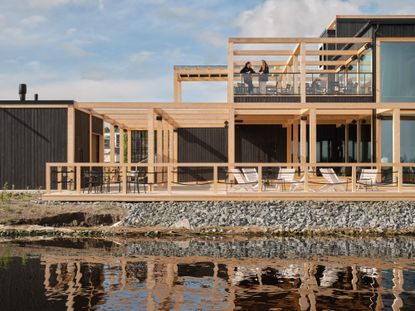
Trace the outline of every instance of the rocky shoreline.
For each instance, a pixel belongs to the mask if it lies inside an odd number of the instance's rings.
[[[128,215],[120,224],[124,226],[143,227],[167,227],[193,229],[212,227],[254,227],[266,230],[285,232],[336,231],[415,232],[415,202],[363,202],[307,201],[274,201],[270,202],[163,202],[141,203],[118,203],[129,210]]]

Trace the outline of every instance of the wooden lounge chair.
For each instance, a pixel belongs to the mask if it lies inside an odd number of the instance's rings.
[[[247,182],[251,184],[254,190],[257,190],[258,186],[258,182],[259,178],[258,174],[255,168],[242,168],[242,171]]]
[[[294,168],[280,168],[278,173],[276,187],[277,189],[282,191],[285,190],[286,183],[290,185],[290,192],[294,184],[295,170]]]
[[[377,188],[376,186],[376,182],[378,171],[378,169],[363,169],[362,168],[361,173],[356,185],[357,189],[363,188],[367,191],[369,188],[373,191],[373,188]]]
[[[347,191],[348,189],[348,185],[349,181],[347,180],[340,180],[337,175],[332,168],[320,168],[320,171],[326,182],[327,183],[318,190],[323,191]]]
[[[247,180],[244,175],[241,171],[240,169],[232,169],[228,170],[228,180],[230,176],[233,176],[236,181],[236,183],[233,188],[232,191],[244,190],[247,191],[255,191],[255,184],[248,181]]]

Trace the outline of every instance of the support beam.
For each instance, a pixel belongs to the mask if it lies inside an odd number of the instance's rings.
[[[129,170],[131,169],[132,151],[132,133],[130,129],[128,129],[127,132],[127,162],[129,165]]]
[[[307,130],[306,132],[307,121],[306,117],[302,117],[300,121],[300,162],[301,164],[305,164],[306,162],[307,153],[306,148],[306,136]]]
[[[393,108],[392,121],[392,151],[393,163],[395,164],[399,164],[400,162],[400,110],[399,108],[395,108],[394,110]],[[402,176],[402,174],[393,173],[395,182],[398,178]],[[398,172],[400,168],[399,167],[394,165],[393,170],[394,172]],[[400,184],[402,184],[402,180],[398,180],[398,189]]]
[[[298,144],[299,133],[298,130],[298,122],[296,119],[293,124],[293,163],[298,163],[298,149],[299,151]]]
[[[115,163],[115,128],[113,124],[110,124],[110,163]]]
[[[124,163],[124,147],[125,149],[124,142],[124,129],[120,127],[119,130],[119,137],[120,141],[119,152],[119,163]]]
[[[150,185],[154,183],[154,167],[150,165],[155,163],[154,162],[154,155],[155,151],[154,140],[155,136],[154,135],[154,111],[150,110],[148,113],[147,128],[148,132],[147,136],[148,142],[147,140],[148,152],[148,157],[147,161],[149,165],[148,170],[148,182]]]
[[[300,74],[301,72],[300,79],[300,93],[301,103],[304,104],[306,103],[306,60],[305,49],[306,51],[305,43],[302,42],[300,45],[300,63],[301,69]]]
[[[234,166],[235,160],[235,118],[234,109],[230,109],[229,111],[228,128],[228,158],[229,168],[231,168]]]
[[[376,146],[376,169],[377,167],[379,173],[381,172],[381,166],[382,152],[381,139],[382,135],[381,126],[381,120],[378,116],[376,119],[376,142],[375,140]],[[381,175],[382,174],[378,174],[377,178],[377,182],[381,182]]]
[[[233,55],[234,47],[234,43],[229,41],[228,46],[228,65],[227,63],[228,71],[228,75],[227,96],[227,100],[228,104],[233,104],[234,100],[234,88],[233,90],[234,82],[234,59]]]
[[[317,131],[316,109],[312,108],[309,112],[309,162],[314,164],[315,162],[316,164],[316,145],[317,135],[316,131]]]
[[[179,78],[179,76],[177,72],[175,70],[173,80],[174,86],[173,84],[174,102],[177,103],[181,103],[182,101],[182,84]]]

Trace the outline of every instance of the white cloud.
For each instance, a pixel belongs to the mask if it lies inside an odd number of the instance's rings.
[[[149,51],[141,51],[139,52],[130,54],[128,57],[129,61],[135,64],[142,64],[144,63],[152,57],[154,53]]]
[[[25,18],[21,20],[21,24],[32,27],[46,22],[48,20],[43,16],[38,15],[34,15]]]
[[[89,53],[79,46],[74,43],[66,43],[62,46],[68,55],[76,57],[83,57],[88,55]]]
[[[236,24],[240,29],[240,36],[253,37],[276,37],[280,36],[284,37],[295,36],[303,37],[310,36],[318,36],[336,15],[345,14],[361,14],[358,2],[338,0],[281,0],[277,1],[271,0],[267,0],[262,3],[251,10],[247,10],[241,13],[237,19]]]
[[[71,35],[77,32],[77,28],[70,28],[66,30],[66,34],[69,35]]]
[[[208,31],[205,31],[198,34],[197,37],[201,42],[204,42],[209,44],[215,47],[226,47],[227,45],[227,39],[220,35],[220,34]]]

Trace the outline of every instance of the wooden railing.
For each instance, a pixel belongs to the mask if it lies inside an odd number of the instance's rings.
[[[229,168],[256,168],[258,176],[256,191],[260,192],[264,191],[264,184],[267,180],[264,176],[264,169],[295,168],[298,175],[302,177],[303,191],[310,192],[315,182],[309,179],[320,174],[317,168],[332,168],[336,170],[343,168],[343,176],[351,177],[348,182],[351,186],[348,191],[355,192],[358,184],[358,173],[361,168],[377,168],[379,176],[377,185],[386,186],[396,191],[402,191],[404,183],[404,168],[415,168],[415,163],[313,163],[302,164],[298,163],[236,163],[232,164],[226,163],[157,163],[153,164],[141,163],[122,164],[118,163],[46,163],[46,193],[51,193],[51,190],[61,192],[65,190],[80,194],[85,188],[83,177],[87,172],[98,171],[106,178],[111,178],[111,174],[115,174],[117,183],[120,191],[125,194],[128,190],[128,177],[132,172],[142,170],[146,179],[144,183],[148,191],[162,184],[164,190],[171,194],[173,184],[178,184],[180,180],[179,176],[179,168],[212,168],[212,178],[208,180],[211,185],[211,190],[215,193],[219,192],[220,184],[235,185],[234,181],[227,178],[220,178],[219,170],[225,171]],[[386,183],[381,181],[381,174],[384,169],[390,169],[386,174],[393,175]],[[198,181],[186,182],[187,185],[195,185]],[[317,184],[324,184],[323,179]]]

